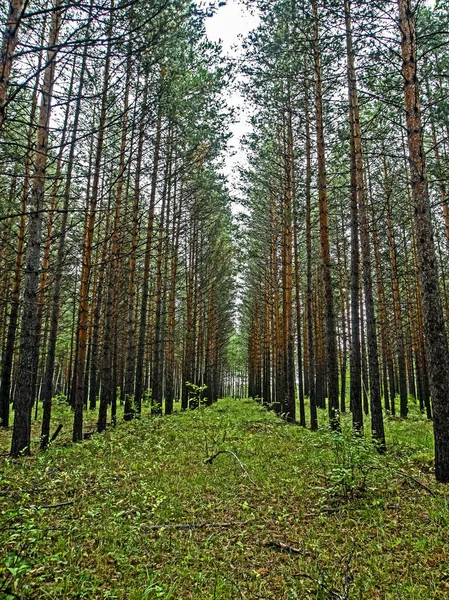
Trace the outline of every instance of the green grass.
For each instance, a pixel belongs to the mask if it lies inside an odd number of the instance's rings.
[[[332,434],[324,427],[316,434],[293,425],[288,425],[250,400],[236,401],[225,399],[206,409],[122,424],[81,444],[52,447],[47,453],[16,461],[4,461],[0,467],[0,598],[53,599],[195,599],[199,600],[324,598],[426,600],[449,598],[449,491],[432,480],[432,426],[413,409],[408,422],[387,421],[388,455],[379,457],[368,442],[351,439],[349,415],[343,416],[343,436]],[[158,525],[185,523],[224,525],[177,529],[151,527]],[[211,465],[203,461],[221,449],[235,453],[242,465],[229,452],[218,455]],[[301,551],[289,554],[269,542],[281,542]],[[41,508],[65,502],[73,503],[50,508]],[[324,410],[319,421],[325,423]]]
[[[73,412],[66,400],[65,396],[53,399],[52,408],[51,430],[50,434],[51,436],[60,423],[63,427],[57,438],[54,445],[60,446],[70,444],[72,439],[73,417]],[[39,402],[37,414],[36,415],[34,406],[32,413],[31,438],[31,452],[33,453],[39,450],[40,441],[43,405]],[[7,428],[0,428],[0,460],[8,455],[10,450],[14,416],[14,412],[11,410],[10,419],[10,426]],[[90,433],[95,430],[98,417],[98,405],[96,410],[85,410],[83,418],[83,429],[85,433]],[[142,413],[143,417],[148,416],[151,412],[150,402],[147,401],[142,403]],[[123,403],[117,402],[117,419],[122,421],[123,415]],[[175,409],[180,411],[180,403],[175,403]],[[110,409],[108,412],[108,420],[110,420]]]

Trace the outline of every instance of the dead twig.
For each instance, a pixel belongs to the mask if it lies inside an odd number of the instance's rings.
[[[308,579],[314,582],[318,586],[324,590],[329,594],[331,598],[338,600],[345,600],[343,596],[320,580],[306,573],[296,573],[291,576],[295,577]]]
[[[241,461],[235,453],[229,450],[220,450],[210,457],[205,460],[205,464],[212,464],[213,461],[221,454],[230,454],[236,460],[243,471],[244,473],[251,482],[251,483],[257,487],[256,483],[251,477]]]
[[[269,540],[265,545],[267,547],[273,548],[290,553],[298,554],[302,554],[304,550],[297,548],[296,548],[285,543],[273,540]]]
[[[396,470],[395,471],[395,472],[405,478],[407,478],[411,480],[419,486],[421,487],[433,496],[436,497],[437,494],[431,489],[419,480],[411,475],[408,474],[402,471]]]
[[[241,522],[232,522],[210,523],[188,523],[168,524],[164,524],[147,526],[141,527],[146,531],[152,531],[164,529],[180,530],[187,529],[217,528],[225,528],[229,527],[245,525],[249,523],[253,523],[253,521],[245,521]]]
[[[425,490],[433,496],[436,497],[438,494],[418,479],[411,475],[403,471],[396,469],[392,467],[373,467],[373,469],[382,470],[386,470],[399,475],[407,479],[409,479]]]
[[[61,425],[60,423],[57,428],[53,434],[50,439],[50,443],[54,442],[59,434],[63,427],[62,423]]]
[[[350,564],[353,558],[355,550],[356,544],[356,542],[354,541],[349,555],[345,563],[345,579],[343,591],[343,600],[348,600],[349,596],[350,576]]]
[[[63,502],[49,505],[33,505],[26,508],[46,509],[49,509],[72,505],[74,504],[74,501],[65,501],[67,502]]]

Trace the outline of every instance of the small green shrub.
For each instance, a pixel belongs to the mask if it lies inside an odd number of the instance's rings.
[[[329,432],[329,439],[332,459],[332,463],[326,475],[328,485],[324,488],[322,499],[324,503],[330,500],[351,500],[364,494],[368,487],[368,479],[380,466],[379,456],[376,451],[374,446],[364,438],[347,432],[334,432]]]

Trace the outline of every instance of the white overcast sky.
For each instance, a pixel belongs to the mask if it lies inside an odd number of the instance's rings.
[[[224,53],[233,58],[239,57],[241,39],[257,26],[258,18],[250,13],[239,0],[227,0],[227,4],[219,8],[213,17],[206,21],[206,30],[210,41],[221,42]],[[248,120],[249,112],[246,108],[244,100],[240,93],[234,88],[227,98],[229,104],[236,109],[235,116],[235,122],[231,125],[232,137],[229,143],[229,152],[227,156],[224,172],[228,177],[231,183],[236,171],[237,164],[243,160],[243,156],[239,149],[240,140],[244,134],[250,131]]]

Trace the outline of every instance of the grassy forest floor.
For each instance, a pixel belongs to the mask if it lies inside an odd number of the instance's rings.
[[[287,424],[252,401],[223,399],[210,408],[122,424],[79,444],[53,446],[47,453],[0,464],[0,599],[194,599],[198,600],[253,599],[447,599],[449,595],[449,489],[434,483],[432,472],[432,426],[413,410],[407,422],[391,419],[387,423],[389,454],[379,457],[368,442],[351,439],[349,415],[343,416],[343,436],[327,431],[324,410],[320,417],[323,428],[315,433]],[[206,464],[205,460],[221,450],[227,450]]]

